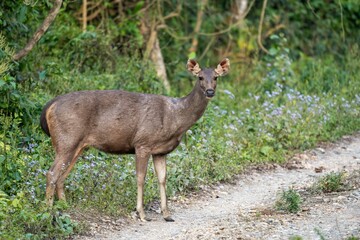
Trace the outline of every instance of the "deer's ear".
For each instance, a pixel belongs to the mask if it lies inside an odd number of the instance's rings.
[[[193,75],[198,76],[198,75],[201,70],[201,69],[198,63],[193,59],[189,59],[187,63],[187,70],[193,74]]]
[[[218,76],[222,76],[226,75],[229,71],[230,67],[230,62],[228,58],[226,58],[222,60],[218,65],[214,71],[215,71],[215,72]]]

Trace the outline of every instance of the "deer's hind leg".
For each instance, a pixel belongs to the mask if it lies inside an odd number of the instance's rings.
[[[137,186],[137,208],[136,206],[137,213],[141,221],[150,221],[150,219],[146,217],[146,216],[143,205],[144,203],[143,199],[145,179],[147,171],[149,156],[150,158],[150,154],[148,150],[143,148],[137,148],[136,151],[136,166]]]
[[[59,200],[63,200],[66,201],[66,199],[64,191],[64,184],[65,180],[71,171],[74,166],[76,162],[76,161],[83,151],[84,147],[78,147],[76,150],[74,155],[70,162],[65,165],[64,168],[65,170],[58,179],[56,183],[56,189],[57,195]]]
[[[47,174],[46,198],[47,205],[51,206],[53,205],[55,189],[57,190],[57,194],[59,198],[65,200],[64,187],[63,187],[65,179],[71,170],[76,161],[76,160],[82,151],[83,147],[79,144],[72,144],[71,147],[67,146],[60,147],[58,144],[55,148],[55,160],[53,164],[49,170]]]

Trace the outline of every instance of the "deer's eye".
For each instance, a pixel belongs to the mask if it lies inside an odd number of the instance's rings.
[[[203,77],[199,77],[199,80],[204,80],[204,78]]]

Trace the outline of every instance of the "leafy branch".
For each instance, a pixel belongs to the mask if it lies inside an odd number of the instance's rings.
[[[13,60],[18,61],[29,53],[44,34],[47,30],[56,17],[60,10],[62,4],[62,0],[54,0],[54,4],[48,15],[40,26],[36,31],[32,37],[28,42],[24,48],[19,51],[13,56]]]

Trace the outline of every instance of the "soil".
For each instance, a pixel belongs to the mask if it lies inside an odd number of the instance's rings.
[[[148,222],[141,222],[135,218],[108,219],[101,217],[93,218],[90,224],[88,236],[77,236],[76,239],[175,239],[294,239],[298,236],[302,239],[346,239],[352,236],[360,238],[360,134],[353,136],[346,136],[336,143],[323,145],[312,150],[297,154],[284,165],[269,165],[253,167],[245,173],[240,175],[230,184],[219,184],[212,186],[203,186],[201,191],[185,197],[181,196],[169,200],[169,207],[176,222],[166,222],[162,219],[159,209],[159,203],[155,202],[149,208],[147,212],[152,221]],[[332,172],[343,172],[348,179],[346,186],[340,192],[320,193],[311,193],[310,188],[321,177]],[[282,191],[290,189],[292,188],[301,194],[302,199],[301,210],[296,214],[281,212],[275,209],[275,203]]]

